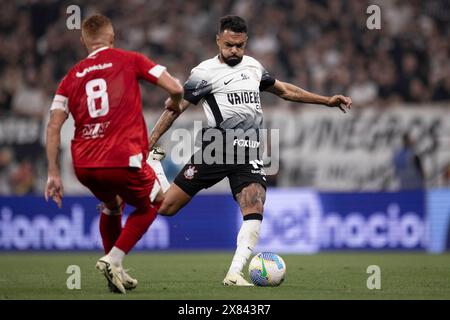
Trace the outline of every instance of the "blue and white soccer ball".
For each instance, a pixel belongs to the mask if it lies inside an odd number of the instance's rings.
[[[250,262],[249,267],[249,276],[253,283],[257,286],[278,286],[284,281],[286,270],[286,265],[282,258],[278,255],[274,253],[266,252],[262,252],[254,256]]]

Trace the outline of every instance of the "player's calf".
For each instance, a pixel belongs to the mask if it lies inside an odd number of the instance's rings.
[[[96,207],[100,212],[100,219],[99,224],[100,232],[105,254],[110,253],[109,252],[120,235],[122,228],[121,220],[122,218],[122,213],[125,206],[125,202],[120,199],[117,195],[112,201],[100,204]]]
[[[259,237],[260,229],[263,218],[262,212],[265,199],[265,190],[263,186],[258,183],[253,183],[242,189],[243,190],[236,195],[236,198],[240,206],[243,216],[243,222],[237,237],[237,247],[227,275],[222,283],[225,285],[239,285],[243,286],[250,285],[242,276],[242,271],[253,251],[258,241]]]
[[[191,197],[175,184],[172,184],[169,189],[164,195],[164,199],[159,208],[158,213],[165,216],[173,216],[191,200]]]
[[[261,184],[257,183],[252,183],[244,188],[236,195],[236,199],[240,206],[243,215],[251,213],[258,213],[262,214],[264,209],[264,205],[266,197],[266,192],[264,188]]]

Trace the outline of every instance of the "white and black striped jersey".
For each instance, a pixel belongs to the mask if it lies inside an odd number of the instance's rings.
[[[241,62],[235,66],[231,66],[221,62],[218,55],[213,58],[204,61],[191,70],[191,74],[184,86],[185,94],[184,99],[195,105],[203,98],[203,106],[207,119],[208,127],[226,129],[241,129],[245,130],[254,129],[259,130],[263,119],[260,96],[260,92],[271,86],[275,83],[275,79],[271,76],[257,60],[249,56],[244,56]]]

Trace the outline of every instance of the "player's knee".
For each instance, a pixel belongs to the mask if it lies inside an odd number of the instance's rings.
[[[97,207],[100,211],[102,213],[106,215],[121,215],[125,204],[122,199],[118,196],[115,197],[115,198],[109,201],[103,202]]]
[[[123,200],[118,196],[115,197],[109,201],[103,202],[104,205],[107,209],[112,210],[116,210],[120,209],[120,207],[122,203]]]

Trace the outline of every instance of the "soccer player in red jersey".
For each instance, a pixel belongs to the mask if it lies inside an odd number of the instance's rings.
[[[166,108],[178,112],[183,93],[183,89],[178,80],[170,75],[163,66],[157,64],[143,55],[138,53],[114,48],[114,29],[109,19],[101,15],[95,15],[86,19],[82,26],[81,41],[87,49],[89,55],[70,70],[60,83],[52,104],[50,120],[47,127],[47,138],[46,147],[48,162],[48,179],[45,191],[46,199],[52,198],[60,208],[62,204],[63,190],[57,158],[60,141],[60,131],[69,114],[73,116],[75,123],[75,131],[71,147],[73,163],[77,177],[103,204],[100,222],[100,229],[104,250],[106,255],[98,260],[96,267],[105,276],[112,291],[124,293],[129,289],[136,287],[137,281],[129,276],[122,267],[122,261],[147,230],[157,215],[157,210],[163,199],[161,188],[153,170],[146,162],[149,152],[148,136],[145,121],[142,113],[141,96],[138,80],[143,79],[166,90],[170,96],[166,101]],[[125,203],[136,208],[129,216],[122,229],[121,216]]]

